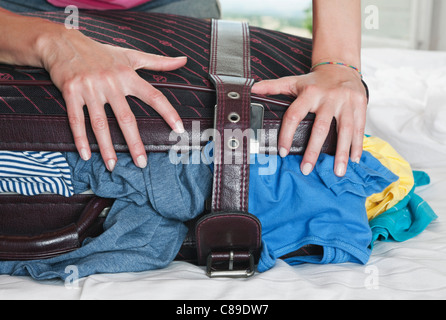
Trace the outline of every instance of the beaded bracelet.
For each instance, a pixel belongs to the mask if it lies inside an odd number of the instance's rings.
[[[357,68],[351,65],[339,62],[323,62],[316,64],[311,67],[311,71],[312,71],[317,67],[323,65],[339,65],[351,68],[358,72],[361,77],[362,80],[363,78],[363,76],[360,70]]]

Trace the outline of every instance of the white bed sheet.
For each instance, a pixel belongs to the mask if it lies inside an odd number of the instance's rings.
[[[202,268],[180,262],[174,262],[167,269],[137,273],[110,274],[94,275],[66,285],[60,281],[39,282],[26,277],[0,276],[0,299],[212,299],[395,299],[446,299],[446,197],[444,193],[446,189],[446,52],[432,52],[386,49],[363,49],[363,67],[366,80],[370,88],[371,96],[368,112],[367,133],[378,136],[391,143],[412,165],[413,169],[426,171],[431,176],[431,184],[417,191],[431,206],[439,217],[418,237],[402,243],[377,243],[368,265],[345,264],[337,265],[304,265],[291,267],[281,261],[271,270],[248,279],[208,279]]]

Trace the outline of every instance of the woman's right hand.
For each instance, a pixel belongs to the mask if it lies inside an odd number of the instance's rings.
[[[301,170],[304,175],[308,175],[314,169],[324,143],[328,135],[333,118],[337,119],[337,128],[338,136],[334,167],[334,173],[340,177],[345,175],[349,159],[355,162],[359,162],[363,151],[363,140],[366,121],[367,101],[366,91],[357,72],[343,66],[321,66],[312,72],[304,75],[284,77],[276,80],[266,80],[256,83],[253,88],[254,93],[266,95],[272,95],[283,94],[296,97],[295,101],[289,106],[284,116],[278,142],[279,154],[283,157],[288,155],[297,127],[309,112],[315,113],[316,116],[309,141],[301,163]]]
[[[187,61],[186,57],[173,58],[155,55],[133,50],[116,47],[99,43],[85,36],[77,30],[68,30],[64,28],[59,30],[58,36],[41,37],[38,45],[43,65],[50,74],[53,81],[62,93],[66,103],[69,120],[77,149],[82,159],[87,160],[91,157],[91,152],[87,138],[83,107],[87,105],[90,121],[103,159],[108,169],[112,171],[116,163],[117,159],[111,138],[107,119],[104,108],[105,103],[109,103],[115,115],[126,141],[135,164],[143,169],[147,164],[147,155],[138,130],[136,119],[129,106],[125,97],[131,95],[140,99],[149,105],[160,114],[171,128],[178,133],[184,131],[182,121],[178,114],[163,94],[140,77],[135,70],[142,69],[148,69],[156,71],[169,71],[183,67]]]

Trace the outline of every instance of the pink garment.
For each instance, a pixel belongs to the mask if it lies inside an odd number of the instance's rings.
[[[154,0],[78,0],[72,1],[74,0],[46,0],[51,4],[58,7],[65,7],[70,5],[74,5],[81,9],[106,10],[120,10],[133,8],[142,4],[149,2]]]

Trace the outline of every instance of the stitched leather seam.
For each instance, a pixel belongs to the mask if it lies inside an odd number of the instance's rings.
[[[242,177],[242,185],[240,197],[240,211],[247,211],[248,207],[247,209],[245,202],[245,198],[247,191],[246,192],[247,172],[247,161],[248,145],[249,141],[245,144],[242,140],[243,148],[243,154]],[[242,105],[244,106],[242,111],[243,113],[243,129],[249,128],[248,123],[248,115],[247,111],[251,107],[247,104],[250,102],[247,94],[247,90],[249,92],[248,84],[250,79],[247,79],[244,86],[242,95],[243,97]]]
[[[219,89],[218,91],[220,96],[219,101],[221,102],[221,106],[218,107],[219,112],[217,126],[219,126],[218,130],[222,133],[223,140],[220,144],[220,149],[218,169],[217,180],[217,184],[218,188],[217,197],[216,204],[217,202],[217,209],[220,210],[221,208],[221,185],[222,177],[223,165],[224,157],[223,159],[224,151],[224,126],[222,120],[224,113],[225,104],[224,93],[224,86],[220,78],[218,77],[216,78],[219,79]]]

